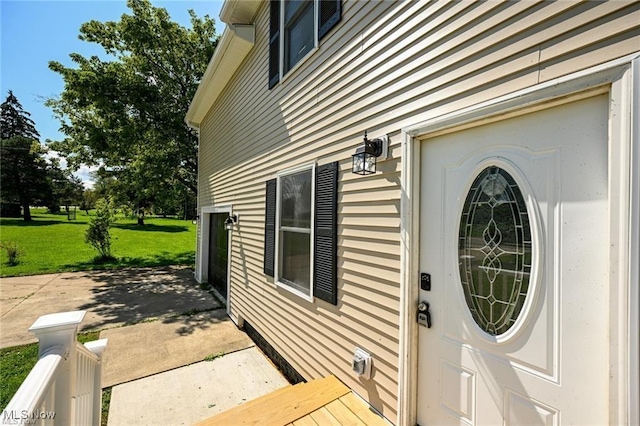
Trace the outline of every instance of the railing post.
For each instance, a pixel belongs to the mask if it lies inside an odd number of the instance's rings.
[[[66,353],[65,359],[55,384],[55,418],[54,425],[73,425],[72,399],[75,394],[76,338],[77,330],[85,315],[86,311],[71,311],[40,316],[29,329],[39,340],[39,358],[52,348],[62,348]]]
[[[93,394],[93,422],[92,424],[97,426],[101,424],[102,392],[101,382],[103,353],[106,348],[108,339],[102,339],[85,343],[84,346],[93,353],[98,356],[99,360],[95,366],[95,370]]]

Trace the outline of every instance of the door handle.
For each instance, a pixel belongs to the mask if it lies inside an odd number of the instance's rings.
[[[417,322],[421,325],[428,327],[426,328],[431,328],[432,324],[431,317],[429,310],[429,306],[430,306],[428,302],[422,301],[418,306]]]

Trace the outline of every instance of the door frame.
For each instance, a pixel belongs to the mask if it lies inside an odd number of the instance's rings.
[[[610,232],[613,247],[610,251],[611,273],[611,304],[610,355],[611,365],[610,424],[640,424],[640,340],[640,267],[637,261],[640,257],[640,101],[640,56],[636,53],[613,61],[540,84],[469,107],[420,122],[402,129],[402,151],[403,171],[401,179],[401,248],[398,403],[398,425],[417,424],[418,328],[416,320],[419,296],[420,158],[421,140],[558,105],[597,94],[609,93],[609,139],[621,142],[609,145]]]
[[[210,219],[212,214],[226,213],[233,215],[233,208],[232,204],[223,204],[203,207],[200,209],[199,230],[200,238],[198,248],[198,254],[197,281],[201,283],[208,279],[209,243],[209,237]],[[230,295],[230,284],[231,252],[233,232],[228,231],[228,249],[227,272],[227,286],[226,309],[228,315],[231,312]]]

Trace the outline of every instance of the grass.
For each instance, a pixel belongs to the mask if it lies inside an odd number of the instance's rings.
[[[219,352],[218,353],[207,355],[203,360],[209,362],[222,357],[226,354],[223,352]]]
[[[194,264],[196,227],[191,221],[165,218],[151,218],[145,219],[146,226],[141,227],[136,224],[136,219],[119,218],[111,230],[111,248],[116,260],[103,262],[95,260],[97,253],[91,246],[84,242],[84,235],[91,217],[83,211],[77,211],[77,221],[68,221],[65,214],[48,214],[42,209],[32,209],[33,222],[26,222],[19,218],[0,218],[0,240],[4,242],[16,241],[21,254],[17,265],[9,266],[7,254],[3,249],[0,255],[0,276],[4,277],[73,271],[130,267],[176,265],[176,264],[189,265]]]
[[[103,389],[102,396],[101,419],[101,425],[107,426],[108,422],[108,415],[110,404],[111,397],[112,393],[112,388],[111,387]]]
[[[113,269],[127,267],[175,265],[190,265],[194,264],[196,228],[190,221],[160,218],[146,218],[144,227],[138,226],[136,219],[120,218],[111,229],[111,248],[116,260],[103,262],[96,261],[97,252],[83,240],[91,217],[83,211],[77,211],[77,221],[68,221],[65,214],[48,214],[42,209],[32,209],[33,221],[29,222],[14,218],[0,218],[0,242],[16,243],[19,253],[17,264],[11,265],[6,250],[0,251],[0,276],[4,277],[96,269]],[[0,349],[0,410],[4,409],[37,361],[38,343]],[[103,390],[102,424],[106,424],[111,394],[111,388]],[[77,334],[81,343],[98,339],[99,332]]]
[[[0,411],[4,409],[38,360],[38,343],[31,344],[1,349],[0,350]],[[77,340],[82,343],[99,339],[99,332],[95,332],[79,333]]]

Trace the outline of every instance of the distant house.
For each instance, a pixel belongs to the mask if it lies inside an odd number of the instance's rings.
[[[330,0],[301,2],[226,0],[220,16],[226,27],[185,120],[200,131],[197,279],[215,283],[225,296],[230,317],[259,335],[305,380],[333,374],[394,424],[640,424],[639,397],[640,61],[640,2],[459,2]],[[366,353],[372,357],[371,372],[366,371]]]

